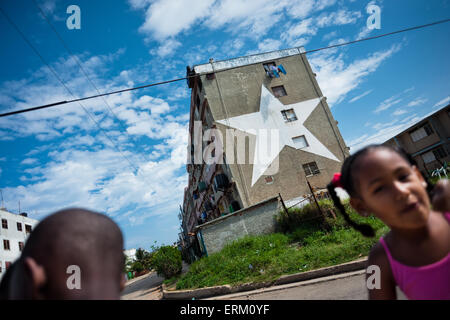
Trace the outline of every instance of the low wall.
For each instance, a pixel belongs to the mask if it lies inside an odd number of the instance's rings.
[[[197,227],[200,240],[204,245],[207,254],[211,254],[219,251],[227,244],[233,241],[248,235],[257,235],[273,233],[275,230],[275,218],[281,207],[281,203],[278,197],[274,197],[235,212],[208,222]]]

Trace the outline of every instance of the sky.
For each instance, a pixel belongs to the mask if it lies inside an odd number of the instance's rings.
[[[103,93],[185,76],[187,66],[252,54],[302,46],[306,51],[450,18],[450,0],[378,0],[374,1],[346,0],[125,0],[121,1],[91,0],[2,0],[0,7],[26,38],[26,41],[0,11],[0,113]],[[153,244],[171,244],[177,240],[180,229],[178,214],[188,180],[186,169],[186,153],[190,98],[186,80],[172,83],[0,118],[0,184],[6,209],[13,212],[24,211],[39,221],[56,210],[68,207],[82,207],[105,213],[119,225],[124,235],[126,249],[142,247],[148,251]],[[383,142],[395,133],[450,102],[449,22],[422,29],[308,54],[308,59],[344,139],[353,152],[367,144]],[[377,5],[380,9],[380,29],[368,29],[368,5]],[[80,10],[80,29],[70,28],[74,12],[66,9],[76,4]],[[32,43],[38,55],[26,42]]]

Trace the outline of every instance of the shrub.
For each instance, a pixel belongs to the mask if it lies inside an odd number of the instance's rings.
[[[130,266],[131,271],[136,271],[138,273],[142,272],[144,269],[144,267],[141,262],[137,261],[136,261],[132,263],[131,268]]]
[[[277,231],[284,233],[292,233],[300,227],[307,227],[315,229],[320,229],[324,228],[327,229],[328,225],[324,215],[320,212],[315,204],[308,204],[300,208],[291,208],[287,210],[287,214],[283,209],[279,212],[276,218],[277,226]],[[323,213],[327,210],[326,205],[323,201],[320,205]]]
[[[178,249],[171,246],[162,246],[154,252],[152,262],[154,268],[159,276],[163,276],[166,280],[176,275],[181,273],[182,267],[182,262],[181,253]]]

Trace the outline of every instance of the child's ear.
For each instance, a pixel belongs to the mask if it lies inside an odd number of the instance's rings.
[[[26,257],[24,260],[25,269],[28,271],[31,278],[32,294],[32,299],[43,299],[44,297],[42,296],[41,289],[46,285],[47,281],[47,276],[44,267],[38,264],[34,259],[30,257]]]
[[[350,197],[350,204],[358,213],[360,215],[364,217],[367,217],[370,213],[370,212],[361,199],[354,197]]]

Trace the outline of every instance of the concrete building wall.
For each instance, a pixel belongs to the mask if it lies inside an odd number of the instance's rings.
[[[393,146],[398,144],[408,152],[412,156],[419,166],[419,170],[425,174],[430,175],[432,171],[441,167],[444,162],[450,162],[450,105],[447,106],[425,117],[415,124],[404,130],[385,142],[384,144]],[[421,127],[427,123],[433,130],[433,133],[417,141],[413,141],[410,133]],[[424,155],[441,147],[446,153],[445,157],[426,163],[424,160]]]
[[[275,230],[275,217],[279,212],[281,205],[278,196],[255,205],[235,212],[205,224],[198,226],[200,236],[203,240],[208,255],[220,251],[225,245],[243,237],[247,235],[257,235],[273,233]]]
[[[325,99],[322,100],[304,124],[317,139],[342,162],[339,162],[307,152],[286,146],[277,159],[281,169],[273,177],[273,183],[267,184],[263,174],[255,185],[251,186],[253,165],[228,163],[242,200],[246,207],[279,193],[287,200],[309,192],[304,173],[303,164],[315,161],[321,173],[311,177],[311,183],[318,187],[325,187],[334,172],[340,171],[344,158],[349,155],[347,148]],[[223,119],[260,111],[261,88],[263,84],[270,92],[272,87],[284,85],[287,95],[279,98],[280,103],[287,105],[321,97],[322,94],[305,55],[295,55],[272,60],[278,65],[282,64],[288,73],[278,78],[270,78],[266,76],[262,63],[245,66],[230,70],[216,73],[214,79],[207,79],[206,75],[201,75],[203,97],[207,97],[211,113],[216,122]],[[255,136],[250,136],[246,152],[246,159],[252,158],[255,142]],[[217,123],[217,128],[221,131],[224,141],[226,136],[226,131],[229,127]],[[224,143],[224,150],[227,151]]]
[[[37,220],[22,216],[17,214],[11,213],[3,209],[0,209],[0,221],[6,219],[8,228],[7,229],[0,225],[0,265],[1,267],[0,280],[4,274],[6,270],[6,262],[12,263],[20,256],[21,252],[19,248],[19,242],[25,243],[29,235],[29,234],[26,230],[26,225],[31,226],[32,231],[38,222]],[[6,250],[4,246],[4,240],[9,240],[9,250]],[[17,223],[20,223],[22,227],[21,231],[18,230]]]

